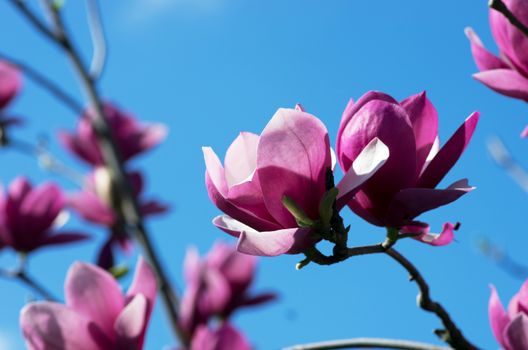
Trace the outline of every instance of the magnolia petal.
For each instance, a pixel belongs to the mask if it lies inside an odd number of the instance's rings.
[[[524,314],[520,314],[512,320],[505,329],[503,335],[505,342],[504,346],[508,349],[517,350],[528,349],[528,316]]]
[[[126,306],[119,315],[115,322],[114,326],[116,337],[116,344],[118,349],[137,350],[142,349],[143,337],[148,315],[149,304],[146,298],[141,294],[137,294]]]
[[[22,310],[20,316],[20,324],[23,334],[26,339],[26,344],[30,350],[101,350],[114,348],[107,337],[105,337],[99,327],[88,318],[82,314],[78,313],[64,305],[50,302],[36,302],[26,305]]]
[[[241,231],[237,246],[237,250],[242,253],[259,256],[275,256],[287,253],[290,254],[298,254],[317,242],[310,237],[311,230],[307,228],[292,228],[274,231],[262,232],[253,231]]]
[[[90,237],[89,235],[84,233],[71,231],[62,231],[62,232],[45,237],[40,243],[40,245],[49,245],[64,244],[81,241],[89,239]]]
[[[413,238],[427,244],[434,246],[442,246],[447,245],[452,242],[454,238],[454,234],[455,226],[450,223],[446,223],[443,225],[442,232],[438,234],[429,232],[429,225],[422,223],[418,222],[414,222],[414,223],[403,227],[399,230],[401,234],[414,234]]]
[[[233,142],[228,149],[226,153],[224,165],[225,169],[225,176],[228,187],[230,188],[235,185],[245,182],[250,181],[256,168],[257,158],[257,148],[259,141],[259,136],[249,132],[241,132],[237,138]]]
[[[471,27],[465,28],[465,33],[470,41],[472,54],[476,64],[480,71],[484,71],[489,70],[503,68],[508,68],[508,65],[501,60],[501,59],[490,52],[485,48],[477,34],[473,30]]]
[[[336,186],[339,191],[337,199],[337,204],[338,210],[342,208],[352,198],[359,186],[369,179],[385,163],[389,156],[389,149],[380,139],[376,138],[369,142],[357,157],[342,179]]]
[[[5,108],[16,96],[19,92],[22,86],[22,82],[21,75],[18,69],[12,65],[4,61],[0,61],[0,109]]]
[[[398,227],[405,224],[416,217],[425,212],[450,203],[456,200],[465,194],[476,188],[468,185],[467,179],[463,179],[451,184],[448,188],[444,189],[414,188],[403,189],[394,196],[388,208],[386,216],[387,224],[390,226]]]
[[[495,337],[500,344],[504,345],[505,341],[503,337],[504,332],[510,320],[506,313],[497,293],[496,288],[492,285],[490,285],[491,293],[488,306],[488,311],[491,329]]]
[[[437,184],[438,184],[454,165],[463,153],[471,139],[479,119],[479,113],[474,111],[455,132],[443,147],[439,151],[420,176],[417,187],[428,188],[435,188]]]
[[[28,234],[32,234],[36,235],[49,229],[64,207],[65,203],[65,199],[60,189],[57,185],[50,183],[46,183],[38,187],[27,193],[19,208],[20,221],[18,227],[23,230]]]
[[[218,269],[229,283],[233,293],[244,294],[246,290],[253,280],[257,261],[255,257],[250,255],[240,253],[236,251],[235,247],[224,243],[219,242],[214,244],[207,256],[206,263],[208,268]]]
[[[67,201],[68,205],[72,208],[83,218],[88,221],[106,226],[112,226],[116,219],[115,215],[112,209],[105,204],[93,193],[87,190],[69,195]]]
[[[494,69],[492,70],[484,71],[473,75],[474,78],[498,93],[511,97],[524,100],[528,102],[528,79],[523,76],[519,73],[511,69]]]
[[[257,173],[262,191],[265,204],[270,214],[284,227],[293,227],[297,226],[294,218],[284,206],[282,200],[285,195],[291,198],[305,210],[309,216],[316,217],[318,213],[318,203],[325,190],[326,174],[327,170],[331,168],[331,159],[328,133],[323,123],[313,115],[291,109],[279,109],[268,123],[261,135],[257,152]]]
[[[168,133],[168,129],[166,125],[158,123],[143,126],[144,130],[141,134],[141,139],[137,140],[139,152],[138,153],[143,151],[148,150],[156,146],[162,142],[166,138]]]
[[[198,327],[192,339],[191,344],[192,344],[190,350],[251,350],[252,348],[244,336],[228,323],[224,323],[220,328],[215,331],[210,330],[207,325],[202,325]]]
[[[407,111],[413,128],[416,145],[416,167],[417,171],[421,171],[432,148],[438,136],[438,115],[436,110],[424,91],[424,92],[409,97],[399,104]]]
[[[210,179],[212,183],[218,192],[224,197],[227,195],[227,190],[228,186],[225,178],[224,169],[218,157],[211,147],[202,147],[202,149],[206,166],[206,173]]]
[[[93,265],[76,262],[70,268],[67,275],[65,283],[65,297],[67,306],[91,319],[110,337],[113,333],[114,323],[124,306],[125,301],[120,287],[113,277],[106,271],[98,267]]]

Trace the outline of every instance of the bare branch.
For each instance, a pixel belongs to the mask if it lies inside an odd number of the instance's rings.
[[[87,14],[87,19],[91,35],[93,46],[93,54],[90,69],[90,73],[93,80],[97,81],[101,76],[104,70],[107,56],[107,47],[105,35],[102,23],[101,15],[98,0],[86,0]]]
[[[498,136],[494,136],[488,139],[487,144],[488,151],[495,162],[502,168],[506,171],[509,176],[513,178],[516,183],[526,192],[528,192],[528,172],[521,166],[516,162],[507,148],[500,138]]]
[[[452,348],[436,346],[432,344],[403,340],[384,339],[376,338],[353,338],[355,339],[337,340],[329,341],[292,346],[292,347],[283,348],[283,350],[321,350],[342,349],[363,348],[389,349],[412,350],[449,350]]]

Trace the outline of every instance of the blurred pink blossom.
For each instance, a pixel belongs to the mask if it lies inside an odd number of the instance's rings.
[[[228,323],[224,323],[215,330],[210,329],[208,326],[203,325],[198,328],[191,341],[190,350],[251,350],[252,348],[244,335]]]

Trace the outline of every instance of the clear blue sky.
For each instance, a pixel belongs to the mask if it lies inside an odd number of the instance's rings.
[[[525,222],[527,196],[491,160],[485,148],[486,138],[498,133],[526,167],[526,140],[518,139],[528,113],[525,104],[496,94],[470,78],[476,70],[463,29],[471,24],[489,48],[495,48],[488,27],[486,1],[410,1],[220,0],[132,0],[125,2],[103,1],[103,11],[110,48],[109,62],[101,85],[105,96],[144,119],[166,123],[170,128],[169,140],[148,156],[135,160],[134,166],[148,173],[147,192],[172,204],[171,214],[148,222],[155,242],[175,284],[182,285],[182,262],[187,246],[195,244],[204,253],[216,239],[232,240],[209,223],[220,212],[210,203],[203,182],[204,165],[200,146],[210,145],[222,156],[239,131],[260,132],[277,108],[292,106],[298,101],[327,124],[334,144],[341,113],[350,97],[357,98],[370,89],[383,90],[400,100],[425,89],[439,112],[441,138],[443,142],[473,110],[481,111],[481,120],[470,147],[444,181],[443,186],[466,176],[477,189],[452,205],[423,216],[438,230],[444,221],[462,222],[455,244],[437,249],[411,241],[401,242],[400,251],[417,264],[430,284],[433,298],[440,300],[469,338],[484,349],[497,348],[487,321],[488,283],[495,283],[504,302],[522,285],[476,251],[474,241],[485,234],[525,264],[528,239]],[[401,268],[384,256],[358,257],[332,267],[309,266],[300,272],[293,269],[300,256],[261,259],[256,289],[279,291],[281,299],[271,306],[238,314],[235,321],[258,349],[273,349],[302,342],[362,336],[402,338],[439,343],[431,331],[441,325],[437,319],[415,307],[416,289]],[[0,5],[0,49],[14,56],[25,59],[81,98],[66,60],[26,24],[4,1]],[[60,149],[54,136],[57,129],[72,129],[76,117],[28,80],[26,88],[11,110],[27,118],[27,127],[16,131],[17,137],[32,140],[38,135],[49,135],[51,150],[67,163],[84,172],[86,168]],[[90,243],[62,249],[43,249],[31,257],[30,270],[60,295],[66,270],[74,259],[91,261],[104,235],[95,227],[87,227],[94,237]],[[30,294],[16,283],[0,280],[0,349],[22,349],[22,341],[17,325],[18,313]],[[42,171],[31,158],[2,149],[0,179],[5,184],[21,173],[38,182],[52,178],[72,190],[67,182]],[[82,1],[67,1],[66,16],[87,57],[91,54]],[[352,226],[350,245],[380,242],[384,230],[364,223],[347,212],[344,219]],[[173,343],[159,302],[147,338],[147,349],[159,349]],[[0,253],[0,265],[7,266],[14,261],[9,253]],[[80,227],[80,223],[74,219],[69,227]],[[123,258],[134,264],[135,256]]]

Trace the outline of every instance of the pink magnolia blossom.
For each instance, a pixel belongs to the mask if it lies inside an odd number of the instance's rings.
[[[249,294],[249,288],[252,284],[255,273],[256,263],[256,257],[237,252],[235,248],[229,245],[221,243],[216,243],[205,258],[201,261],[196,249],[189,249],[184,262],[184,273],[187,286],[182,300],[181,311],[181,324],[189,334],[194,334],[195,329],[201,324],[206,324],[211,317],[218,316],[225,320],[238,308],[259,305],[274,299],[276,295],[272,293],[264,293],[255,295]]]
[[[224,167],[218,157],[210,147],[203,147],[206,166],[206,184],[209,196],[215,205],[226,214],[215,218],[213,222],[217,227],[238,238],[238,251],[253,255],[274,256],[285,253],[296,254],[316,243],[309,228],[299,228],[295,219],[282,203],[284,196],[288,196],[305,211],[310,218],[316,220],[319,216],[318,208],[322,197],[326,190],[325,186],[327,171],[333,168],[331,151],[327,129],[321,121],[314,116],[305,112],[299,106],[295,109],[279,109],[267,125],[260,136],[247,132],[241,132],[226,152]],[[388,156],[388,149],[379,140],[372,138],[354,164],[337,186],[339,190],[339,200],[351,197],[361,183],[368,179],[383,163]]]
[[[65,283],[65,305],[53,302],[31,302],[21,310],[20,323],[28,348],[32,350],[142,350],[146,331],[156,296],[156,279],[148,264],[141,257],[137,265],[134,279],[127,293],[123,295],[121,288],[111,275],[97,266],[76,262],[70,268]]]
[[[523,285],[520,290],[510,301],[507,313],[504,309],[494,286],[491,286],[491,294],[489,302],[489,317],[492,330],[496,339],[505,350],[523,350],[528,349],[528,280]]]
[[[437,111],[427,98],[424,92],[410,97],[399,103],[390,96],[380,92],[368,92],[355,103],[351,100],[343,114],[337,138],[337,156],[340,164],[344,170],[348,171],[364,147],[372,138],[377,137],[388,146],[390,153],[389,159],[379,171],[363,185],[361,189],[348,204],[353,211],[367,221],[375,225],[400,229],[402,233],[413,233],[420,241],[433,245],[445,245],[452,241],[454,225],[446,224],[441,235],[430,234],[428,225],[413,220],[420,214],[452,202],[473,189],[465,179],[457,181],[444,189],[435,189],[438,184],[460,157],[471,138],[479,117],[477,112],[472,114],[453,135],[443,147],[439,150],[438,125]]]
[[[22,80],[19,71],[14,67],[8,63],[4,61],[0,61],[0,110],[5,108],[18,94],[22,86]]]
[[[477,34],[470,28],[466,28],[466,34],[471,43],[471,50],[476,64],[480,71],[472,76],[477,80],[481,82],[490,88],[504,95],[523,100],[528,102],[528,38],[521,31],[511,24],[507,18],[501,13],[493,9],[489,9],[489,17],[491,30],[500,53],[499,57],[493,54],[486,49]],[[523,24],[528,25],[528,2],[521,0],[504,0],[505,4],[508,8]],[[526,129],[522,136],[528,136],[528,129]]]
[[[161,124],[140,125],[132,115],[119,109],[110,103],[104,103],[104,109],[105,115],[108,121],[115,141],[118,149],[123,160],[127,161],[135,156],[144,152],[159,144],[166,136],[167,131],[165,126]],[[90,164],[96,166],[104,164],[103,159],[95,131],[92,127],[91,120],[93,114],[89,109],[82,117],[79,122],[75,133],[60,132],[59,137],[60,140],[66,148],[81,159]]]
[[[190,350],[251,350],[252,348],[243,334],[229,324],[225,323],[215,330],[211,330],[207,325],[201,325],[197,330],[191,341]]]
[[[117,244],[125,251],[130,251],[131,247],[131,242],[127,233],[123,231],[124,226],[121,224],[119,216],[114,210],[112,204],[113,185],[108,172],[105,167],[97,167],[91,174],[87,176],[85,183],[85,187],[82,191],[68,195],[68,205],[76,211],[83,218],[92,223],[104,226],[109,228],[111,233],[108,239],[103,245],[98,256],[98,265],[103,267],[108,268],[113,266],[113,257],[112,248]],[[168,210],[168,206],[155,200],[144,200],[141,195],[144,187],[143,178],[140,172],[130,172],[128,176],[135,194],[139,198],[141,211],[144,216],[163,214]]]
[[[20,177],[14,180],[9,187],[7,193],[0,195],[0,246],[7,246],[19,252],[30,252],[42,246],[69,243],[86,239],[88,236],[82,233],[63,230],[58,232],[56,226],[59,216],[65,207],[65,198],[59,187],[50,183],[46,183],[34,189],[26,178]]]

